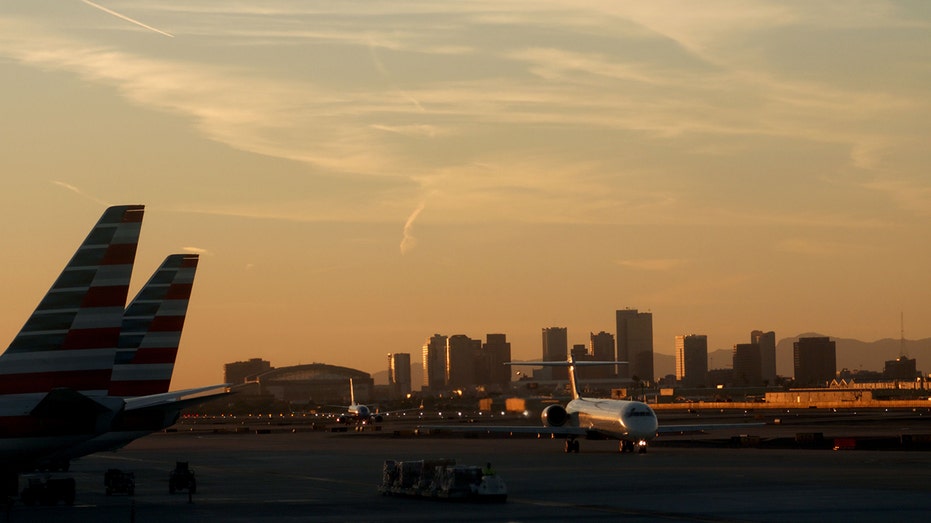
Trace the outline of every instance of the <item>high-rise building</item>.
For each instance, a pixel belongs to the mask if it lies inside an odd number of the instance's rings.
[[[903,380],[914,381],[920,374],[917,369],[916,359],[911,359],[905,356],[901,356],[896,359],[885,361],[884,368],[882,375],[884,379],[895,380]]]
[[[426,341],[422,348],[423,382],[423,388],[429,391],[439,391],[444,389],[446,384],[446,355],[447,337],[439,334],[435,334]]]
[[[676,379],[682,387],[703,387],[707,385],[708,365],[707,335],[680,335],[675,337],[676,361]]]
[[[615,361],[615,339],[613,335],[606,332],[602,331],[596,334],[590,332],[590,348],[589,352],[593,360],[598,361]],[[602,379],[607,379],[614,378],[617,374],[617,367],[612,365],[604,365],[590,368],[592,377]]]
[[[761,373],[762,379],[765,385],[774,385],[777,379],[776,362],[776,339],[774,331],[765,332],[758,330],[754,330],[751,334],[751,343],[759,344],[761,357]]]
[[[246,361],[228,363],[224,365],[224,382],[235,385],[243,383],[250,377],[271,370],[270,362],[259,358],[253,358]]]
[[[576,370],[576,375],[579,380],[583,382],[594,379],[601,377],[597,374],[603,369],[597,366],[585,366],[579,365]],[[584,344],[573,344],[570,353],[570,354],[576,362],[591,361],[594,359],[589,352],[588,347]]]
[[[587,347],[583,344],[573,344],[570,354],[578,361],[587,360],[591,360]]]
[[[411,393],[412,389],[411,376],[411,359],[409,353],[394,353],[389,355],[388,383],[392,394],[396,397],[403,397]]]
[[[761,362],[761,356],[760,345],[753,343],[747,343],[745,344],[735,344],[733,350],[733,375],[734,385],[739,386],[749,386],[756,387],[762,385]]]
[[[826,337],[810,337],[808,338],[800,338],[793,346],[795,381],[796,386],[822,386],[834,379],[836,375],[836,349],[835,342]]]
[[[543,361],[567,361],[568,353],[567,328],[563,327],[542,328],[542,341]],[[568,371],[566,367],[545,367],[543,370],[544,375],[548,375],[548,379],[563,380],[568,379]]]
[[[448,387],[453,388],[472,386],[476,384],[476,363],[479,359],[482,344],[480,340],[475,340],[461,334],[451,336],[447,339],[446,356],[446,382]]]
[[[505,334],[486,334],[486,341],[483,346],[480,365],[482,370],[478,374],[477,378],[480,383],[499,385],[503,387],[508,387],[510,383],[511,368],[504,363],[511,361],[511,345],[507,340]]]
[[[617,360],[622,361],[627,361],[628,365],[618,365],[618,377],[631,379],[635,378],[651,383],[654,379],[652,313],[641,313],[634,309],[616,310],[617,336]]]

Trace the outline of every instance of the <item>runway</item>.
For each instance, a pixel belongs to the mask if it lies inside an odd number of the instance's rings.
[[[841,451],[755,448],[693,448],[657,445],[645,454],[620,454],[614,441],[583,441],[581,454],[564,454],[560,440],[392,437],[390,431],[371,433],[289,432],[261,434],[254,432],[185,432],[152,434],[117,452],[93,455],[75,462],[71,470],[79,485],[75,507],[26,507],[18,503],[7,511],[7,521],[136,521],[140,522],[369,521],[663,521],[758,522],[889,521],[924,520],[931,509],[931,451]],[[508,503],[487,505],[382,497],[376,491],[385,459],[427,459],[450,457],[463,465],[490,462],[509,485]],[[197,476],[198,490],[189,503],[187,494],[168,495],[167,478],[176,461],[189,461]],[[136,473],[136,496],[105,496],[102,473],[112,467]]]

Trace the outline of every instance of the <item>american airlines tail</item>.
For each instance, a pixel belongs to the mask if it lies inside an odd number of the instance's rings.
[[[8,348],[0,357],[0,395],[25,395],[43,393],[63,387],[93,395],[107,395],[123,317],[144,209],[141,204],[108,207]]]
[[[118,349],[108,395],[127,398],[164,393],[168,392],[179,346],[198,261],[197,254],[176,254],[167,257],[126,310],[123,317]]]

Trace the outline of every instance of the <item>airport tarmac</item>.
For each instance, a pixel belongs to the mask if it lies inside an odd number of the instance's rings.
[[[840,451],[785,449],[684,447],[656,445],[646,454],[619,454],[616,442],[583,440],[580,454],[563,454],[561,440],[538,439],[393,437],[388,429],[378,433],[283,432],[185,431],[149,435],[117,452],[93,455],[74,462],[71,473],[78,483],[76,506],[26,507],[17,502],[6,513],[7,521],[135,521],[139,522],[370,521],[742,521],[804,522],[925,520],[931,510],[931,451],[871,450]],[[465,465],[491,463],[510,488],[508,502],[501,504],[472,504],[388,497],[377,494],[384,459],[429,459],[446,457]],[[197,476],[198,492],[189,499],[186,493],[169,495],[167,478],[176,461],[189,461]],[[103,474],[110,467],[136,473],[136,496],[105,496]]]

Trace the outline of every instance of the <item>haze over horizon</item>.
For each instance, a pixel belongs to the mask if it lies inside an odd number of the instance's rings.
[[[751,330],[776,331],[777,339],[811,331],[867,341],[900,337],[900,313],[909,339],[931,338],[931,179],[928,175],[931,128],[931,3],[906,1],[820,2],[733,1],[621,3],[610,1],[465,2],[268,0],[263,2],[9,0],[0,5],[1,144],[5,292],[0,297],[0,335],[10,341],[105,207],[111,204],[146,204],[132,295],[170,252],[202,253],[172,386],[177,389],[221,381],[223,363],[261,356],[279,366],[318,362],[381,371],[389,351],[417,353],[429,335],[507,333],[515,359],[539,358],[542,327],[567,327],[570,344],[587,343],[589,332],[614,332],[614,310],[630,307],[654,313],[654,351],[672,355],[675,334],[706,333],[711,350],[749,341]]]

